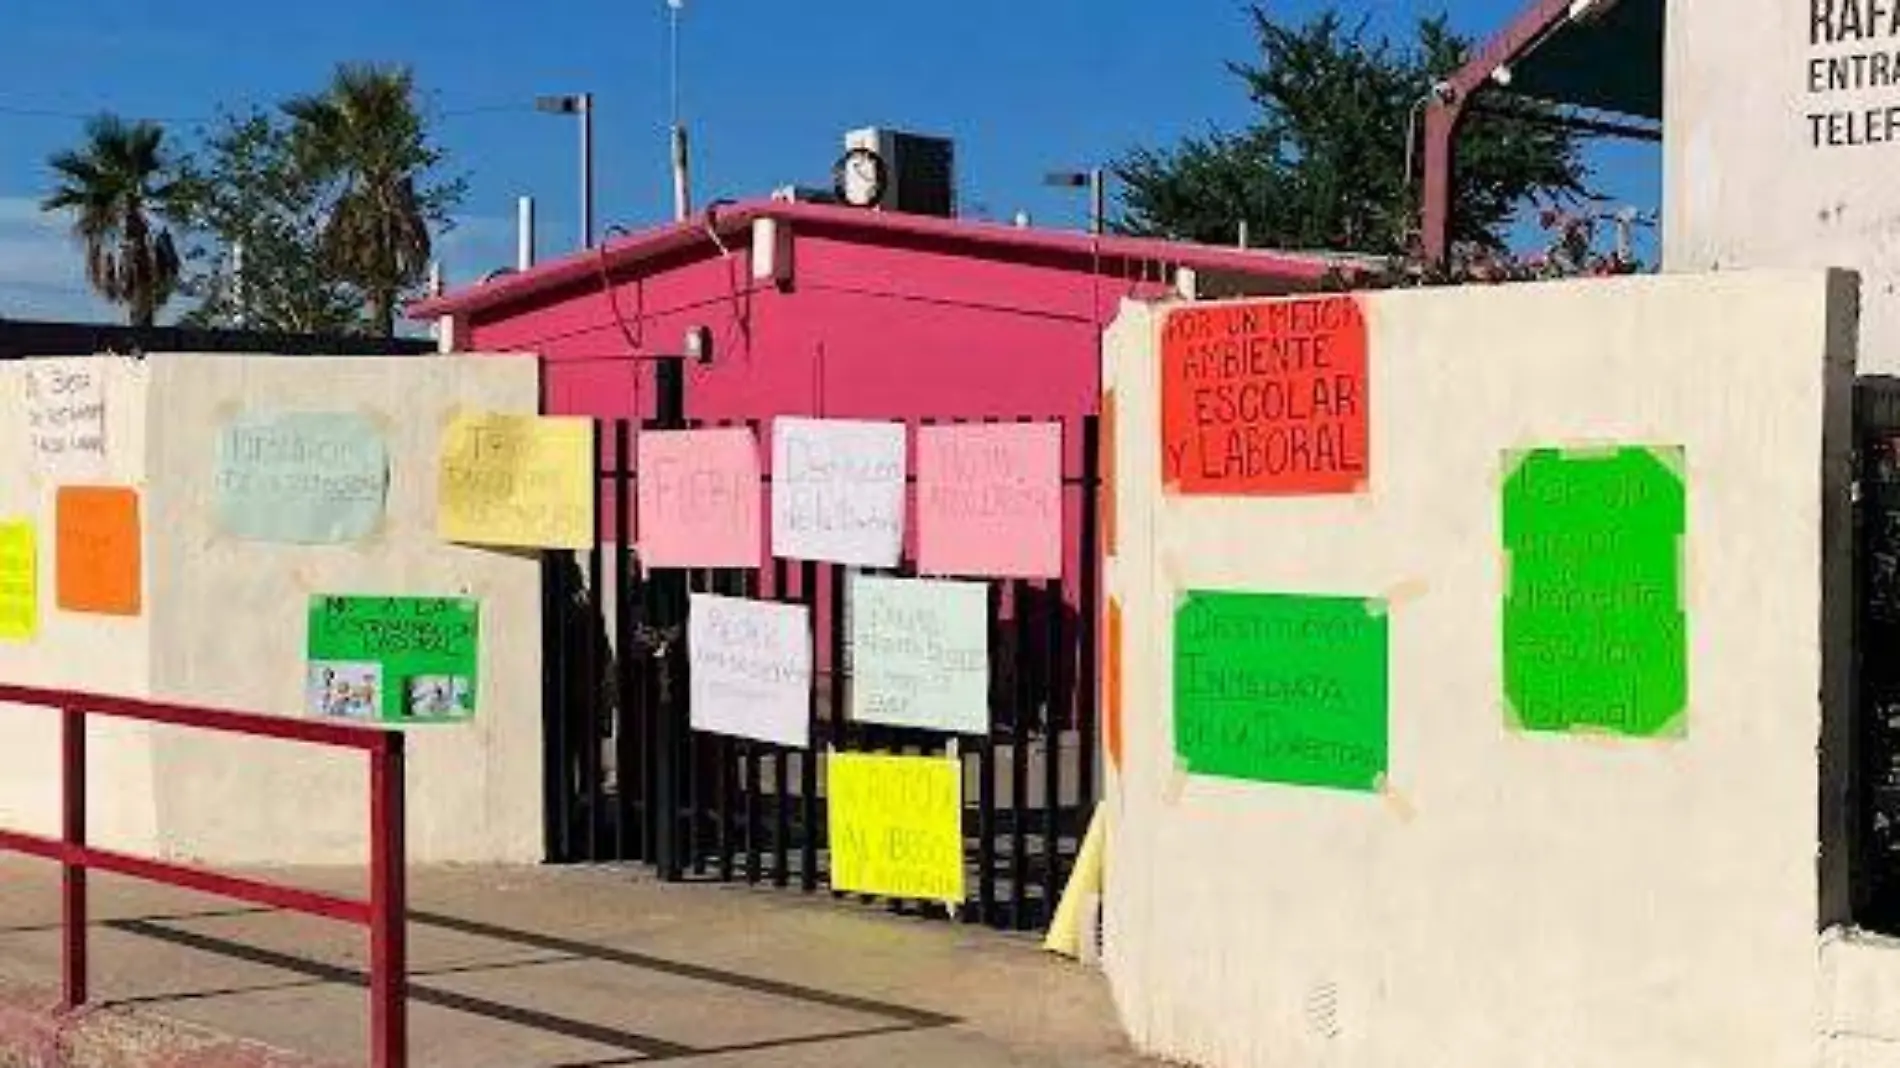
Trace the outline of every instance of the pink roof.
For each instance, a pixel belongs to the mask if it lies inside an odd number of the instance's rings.
[[[593,252],[573,254],[518,272],[409,304],[407,314],[416,320],[483,311],[597,277],[602,270],[621,271],[653,258],[701,245],[709,255],[717,250],[707,236],[710,229],[723,237],[744,230],[756,219],[769,218],[819,227],[874,243],[894,238],[923,239],[1005,258],[1013,253],[1074,258],[1078,270],[1090,271],[1097,260],[1139,261],[1185,267],[1201,271],[1317,283],[1336,271],[1349,274],[1364,263],[1363,258],[1231,248],[1154,239],[1042,229],[778,200],[755,200],[724,206],[690,220],[663,225],[605,243]]]

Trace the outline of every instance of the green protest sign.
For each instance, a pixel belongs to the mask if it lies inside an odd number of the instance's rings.
[[[308,616],[306,706],[311,713],[319,716],[403,724],[454,722],[471,718],[476,704],[479,625],[478,602],[467,598],[364,597],[318,595],[311,599]]]
[[[1686,527],[1683,449],[1626,447],[1586,451],[1543,449],[1505,455],[1503,530],[1508,576],[1502,616],[1504,683],[1512,726],[1538,732],[1587,731],[1639,737],[1680,737],[1686,733],[1687,631],[1682,582],[1682,544]]]
[[[1358,598],[1191,591],[1175,614],[1174,717],[1176,751],[1192,774],[1367,792],[1378,790],[1388,763],[1388,624],[1383,601]]]

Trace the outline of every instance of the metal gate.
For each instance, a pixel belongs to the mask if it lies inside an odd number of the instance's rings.
[[[1857,499],[1854,514],[1856,609],[1852,647],[1854,687],[1849,729],[1838,744],[1847,751],[1837,757],[1847,781],[1832,791],[1846,800],[1847,816],[1842,832],[1847,863],[1846,919],[1866,928],[1892,933],[1900,930],[1900,657],[1888,651],[1900,649],[1900,381],[1869,377],[1856,390],[1855,409]],[[1823,764],[1824,785],[1832,778]],[[1835,803],[1824,795],[1823,805]]]
[[[845,566],[772,559],[759,568],[709,571],[643,570],[634,552],[634,422],[597,421],[600,536],[585,554],[548,554],[544,584],[547,852],[554,862],[640,861],[666,879],[738,881],[816,892],[829,889],[824,751],[941,754],[948,738],[940,733],[856,723],[846,713],[851,677],[847,632],[849,571]],[[1096,687],[1098,430],[1094,416],[1062,421],[1066,456],[1081,458],[1064,478],[1066,577],[1057,581],[991,580],[990,732],[957,740],[964,769],[965,876],[973,892],[957,918],[1020,931],[1046,926],[1076,854],[1097,794]],[[684,626],[689,589],[810,605],[815,654],[809,749],[799,750],[690,730]],[[943,905],[892,901],[892,910],[944,914]],[[709,424],[662,419],[644,428]],[[863,574],[912,575],[907,567]]]

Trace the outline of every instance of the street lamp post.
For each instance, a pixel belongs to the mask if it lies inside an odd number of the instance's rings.
[[[1087,171],[1053,172],[1045,176],[1045,185],[1069,188],[1088,188],[1090,201],[1089,231],[1098,235],[1105,232],[1106,222],[1106,176],[1103,167],[1094,167]]]
[[[580,222],[581,248],[592,248],[594,240],[593,93],[539,96],[534,103],[537,111],[553,114],[573,114],[578,116],[580,123],[580,165],[581,177]]]

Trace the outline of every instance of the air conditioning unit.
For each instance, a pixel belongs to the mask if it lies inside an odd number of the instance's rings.
[[[883,210],[952,218],[956,213],[953,142],[948,139],[872,127],[847,132],[844,139],[846,153],[862,148],[876,154],[884,168],[884,190],[877,206]]]

